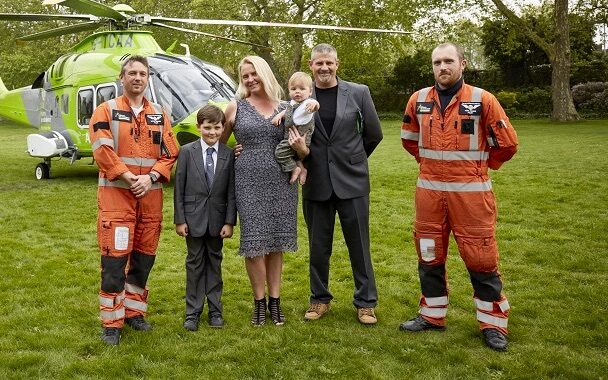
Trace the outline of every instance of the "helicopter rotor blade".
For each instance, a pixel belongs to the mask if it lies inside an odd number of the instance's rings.
[[[96,17],[91,15],[71,15],[49,14],[20,14],[0,13],[0,20],[9,21],[45,21],[68,20],[83,20],[96,21],[100,19]]]
[[[89,13],[95,16],[109,18],[118,21],[122,21],[127,19],[127,16],[119,12],[104,4],[91,0],[44,0],[42,5],[59,5],[68,7],[82,13]]]
[[[227,25],[250,26],[273,27],[280,27],[304,29],[334,30],[368,32],[387,33],[404,34],[411,34],[412,32],[397,30],[379,29],[351,27],[323,25],[305,24],[296,24],[271,22],[251,21],[227,20],[194,19],[169,18],[163,17],[150,16],[150,21],[159,21],[183,23],[201,25]]]
[[[80,32],[93,30],[99,28],[101,24],[94,21],[72,25],[60,27],[24,36],[17,38],[17,41],[28,41],[48,38],[50,37],[59,36],[67,34],[71,34]]]
[[[217,35],[189,29],[173,26],[157,22],[151,22],[150,25],[171,29],[180,31],[184,32],[197,34],[228,41],[244,44],[246,45],[255,46],[272,51],[272,49],[268,46],[263,45],[232,38]]]

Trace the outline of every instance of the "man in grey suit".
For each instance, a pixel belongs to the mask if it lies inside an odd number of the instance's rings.
[[[379,119],[367,86],[341,80],[335,75],[339,65],[336,49],[329,44],[320,44],[313,48],[309,65],[314,77],[315,86],[313,95],[321,105],[315,116],[316,129],[312,137],[309,154],[304,161],[308,171],[308,178],[303,188],[303,208],[309,234],[311,296],[309,309],[305,312],[305,320],[315,320],[321,318],[329,309],[329,304],[333,297],[328,288],[329,278],[329,263],[332,252],[333,235],[336,211],[339,216],[352,267],[355,286],[354,301],[359,322],[370,326],[377,322],[374,309],[377,303],[377,291],[370,253],[369,224],[369,195],[370,187],[368,167],[368,158],[383,138]],[[308,150],[295,148],[300,154]]]
[[[191,331],[197,330],[205,298],[208,304],[208,322],[211,327],[223,327],[223,323],[221,298],[223,287],[221,268],[223,239],[231,237],[236,220],[235,186],[234,179],[234,155],[232,150],[218,141],[223,133],[224,113],[215,106],[206,105],[197,113],[197,121],[202,138],[182,147],[178,159],[176,169],[174,195],[174,219],[177,234],[186,238],[188,253],[186,260],[186,318],[183,327]]]

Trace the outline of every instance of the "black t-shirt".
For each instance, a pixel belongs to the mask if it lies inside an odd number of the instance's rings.
[[[320,106],[318,113],[328,136],[331,134],[336,114],[337,103],[338,85],[326,89],[322,89],[315,87],[316,100],[319,102]]]

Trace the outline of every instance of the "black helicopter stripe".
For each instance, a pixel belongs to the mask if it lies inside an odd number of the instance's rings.
[[[109,123],[104,121],[102,121],[95,123],[93,126],[94,132],[98,131],[99,130],[108,130],[110,129],[110,125]]]

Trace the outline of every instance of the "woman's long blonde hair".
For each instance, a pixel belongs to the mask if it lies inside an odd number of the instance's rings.
[[[241,70],[243,65],[247,64],[251,64],[254,68],[263,85],[264,90],[266,94],[276,106],[280,102],[283,96],[283,90],[274,75],[267,62],[262,58],[258,56],[245,56],[240,62],[238,66],[239,81],[239,85],[237,89],[237,98],[241,99],[249,97],[250,95],[249,91],[242,81]]]

